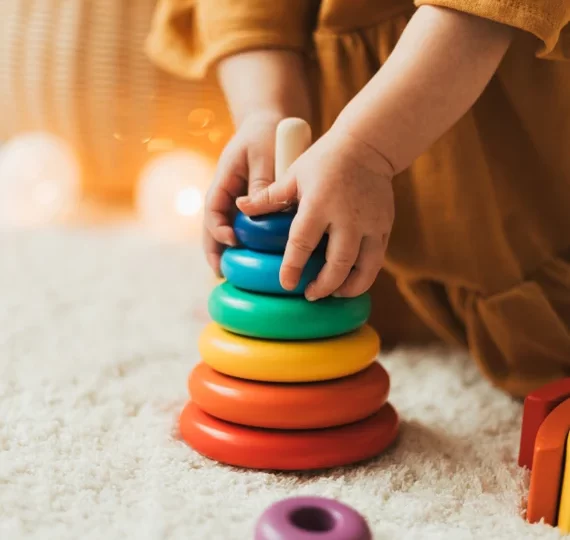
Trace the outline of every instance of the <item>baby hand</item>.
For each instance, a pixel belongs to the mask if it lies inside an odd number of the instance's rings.
[[[226,246],[236,245],[237,241],[232,227],[236,198],[247,193],[252,196],[269,185],[273,180],[274,173],[275,133],[277,125],[283,116],[277,113],[261,112],[249,116],[242,122],[235,135],[223,151],[218,164],[216,175],[206,197],[203,236],[203,241],[208,263],[219,276],[221,254]]]
[[[325,265],[316,280],[307,287],[305,295],[308,300],[316,300],[330,295],[352,297],[363,293],[370,288],[382,266],[394,218],[394,205],[392,183],[393,171],[388,161],[374,149],[352,136],[334,127],[294,162],[282,179],[236,201],[240,210],[249,215],[259,215],[282,210],[285,202],[292,204],[298,201],[298,211],[293,221],[280,273],[282,287],[291,290],[298,284],[303,268],[325,232],[329,235]]]

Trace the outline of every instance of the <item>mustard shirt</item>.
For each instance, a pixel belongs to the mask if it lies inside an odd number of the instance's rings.
[[[431,5],[455,9],[514,27],[534,35],[537,39],[537,56],[554,59],[570,58],[570,30],[565,28],[570,21],[570,0],[415,0],[346,0],[159,0],[147,45],[148,53],[155,63],[167,70],[181,76],[194,79],[203,77],[210,66],[223,57],[250,49],[269,48],[281,48],[309,52],[321,36],[340,35],[378,25],[398,15],[409,11],[414,6]]]
[[[182,78],[200,79],[224,56],[251,49],[280,48],[295,50],[307,56],[317,118],[314,134],[327,130],[350,99],[370,80],[390,54],[417,7],[428,4],[456,9],[520,29],[493,78],[470,111],[393,181],[396,212],[384,269],[371,290],[373,305],[372,324],[378,329],[385,344],[427,339],[429,334],[467,349],[485,376],[504,391],[519,397],[552,380],[570,375],[570,65],[569,0],[415,0],[283,0],[159,0],[147,45],[148,54],[158,65]]]

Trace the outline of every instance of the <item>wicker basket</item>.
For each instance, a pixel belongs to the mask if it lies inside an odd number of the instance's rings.
[[[144,55],[144,45],[156,0],[0,0],[0,140],[28,131],[45,130],[64,138],[76,149],[84,170],[85,193],[108,199],[130,199],[140,170],[152,155],[177,147],[187,147],[212,156],[217,156],[231,133],[231,123],[220,92],[212,80],[202,84],[179,80],[155,68]]]

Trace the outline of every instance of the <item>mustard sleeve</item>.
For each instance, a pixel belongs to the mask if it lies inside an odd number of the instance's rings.
[[[274,48],[304,51],[309,47],[318,4],[317,0],[158,0],[146,44],[146,52],[153,63],[170,72],[187,79],[200,79],[205,77],[211,65],[226,56],[249,50]]]
[[[430,5],[450,8],[508,25],[527,32],[535,36],[541,43],[540,48],[537,52],[538,57],[568,57],[570,53],[570,30],[564,28],[570,21],[570,0],[415,0],[415,6]]]

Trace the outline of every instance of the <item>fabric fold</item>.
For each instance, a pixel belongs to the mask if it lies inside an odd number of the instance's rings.
[[[149,34],[146,41],[146,51],[151,60],[160,67],[178,76],[190,79],[203,79],[212,66],[227,56],[256,49],[285,49],[303,52],[308,49],[318,5],[314,0],[251,0],[247,2],[237,2],[233,0],[158,0]]]
[[[415,0],[415,6],[430,5],[452,9],[507,25],[534,35],[542,43],[536,54],[540,57],[554,59],[570,59],[570,29],[566,28],[570,21],[570,0]]]

